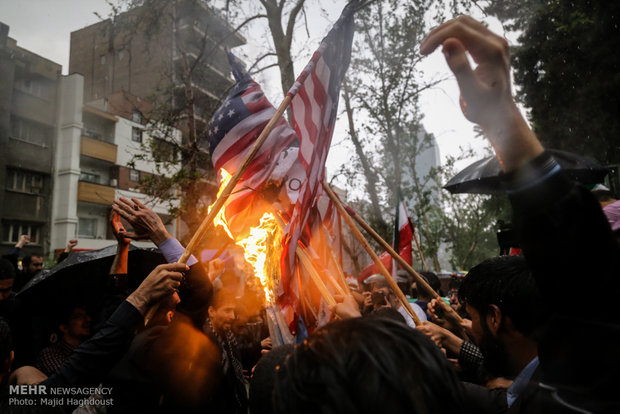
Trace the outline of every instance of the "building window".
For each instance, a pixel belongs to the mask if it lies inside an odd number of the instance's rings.
[[[5,242],[16,243],[19,239],[20,235],[24,234],[30,236],[30,244],[38,244],[40,229],[40,225],[18,222],[5,222],[3,224],[2,241]]]
[[[6,177],[6,189],[9,190],[35,194],[41,193],[43,188],[43,176],[39,174],[20,170],[8,169]]]
[[[102,65],[106,63],[106,56],[104,55],[100,55],[100,64],[102,64]]]
[[[100,183],[100,177],[99,175],[85,172],[81,172],[80,175],[79,180],[81,181],[93,183],[98,184]]]
[[[119,60],[122,60],[124,56],[125,52],[124,50],[120,50],[118,53]]]
[[[16,117],[11,117],[11,138],[45,148],[47,148],[47,143],[51,139],[47,139],[51,136],[51,128]]]
[[[143,116],[141,112],[139,110],[135,109],[134,109],[132,113],[132,120],[133,122],[141,124],[143,120]]]
[[[140,180],[140,173],[139,171],[134,169],[130,169],[129,176],[129,180],[133,182],[139,182]]]
[[[96,238],[96,234],[97,220],[90,218],[78,218],[78,229],[77,233],[79,238],[88,238],[92,239]]]
[[[44,79],[36,78],[38,79],[22,79],[15,82],[15,88],[23,92],[45,99],[49,99],[50,97],[51,88],[49,82]]]
[[[142,129],[136,127],[132,127],[132,141],[135,142],[142,143],[142,133],[143,133]]]

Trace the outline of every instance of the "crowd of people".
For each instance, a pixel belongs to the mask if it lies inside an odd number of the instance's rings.
[[[501,162],[523,256],[500,256],[485,260],[451,283],[446,303],[406,278],[405,291],[418,300],[411,304],[419,322],[415,323],[385,279],[378,275],[352,289],[351,295],[337,296],[337,305],[331,307],[332,320],[313,332],[304,342],[272,347],[265,316],[254,291],[240,297],[223,275],[191,257],[186,266],[177,262],[185,248],[167,232],[158,215],[137,200],[116,199],[110,223],[119,245],[109,276],[115,281],[128,272],[128,246],[132,239],[151,239],[169,263],[156,266],[134,291],[119,299],[101,321],[94,321],[86,304],[75,303],[64,309],[58,323],[58,341],[40,350],[30,349],[23,310],[15,293],[41,268],[41,256],[22,259],[23,270],[16,271],[16,259],[26,239],[20,240],[11,258],[0,261],[0,412],[66,412],[76,409],[102,412],[325,413],[555,413],[620,412],[620,397],[616,392],[620,367],[620,326],[613,298],[620,292],[620,244],[602,209],[616,200],[602,199],[569,181],[552,157],[546,152],[519,112],[511,94],[508,43],[477,20],[463,16],[436,27],[420,45],[421,54],[430,54],[440,46],[460,88],[463,114],[482,128]],[[43,389],[92,387],[93,395],[81,396],[101,404],[84,404],[67,398],[54,405],[44,401],[49,395],[24,395],[18,386],[35,384]],[[422,272],[427,285],[439,290],[437,275]],[[448,318],[446,306],[451,307],[461,319]],[[134,231],[126,232],[121,217]],[[608,298],[599,295],[604,284]],[[471,68],[468,53],[478,66]],[[22,402],[34,397],[32,406]]]

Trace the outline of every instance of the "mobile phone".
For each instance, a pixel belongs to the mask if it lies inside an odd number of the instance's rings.
[[[386,296],[385,298],[385,293],[381,291],[375,291],[371,293],[371,298],[373,305],[380,306],[387,305]]]

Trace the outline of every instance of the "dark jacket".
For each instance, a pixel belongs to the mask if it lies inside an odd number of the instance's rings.
[[[572,406],[595,412],[620,412],[620,395],[617,391],[620,365],[620,322],[616,301],[605,298],[617,298],[620,293],[620,248],[598,203],[589,191],[570,182],[551,157],[546,153],[507,176],[515,224],[526,259],[539,288],[545,304],[543,311],[548,320],[540,335],[539,346],[540,367],[542,374],[538,387],[520,405],[520,412],[547,412],[574,411]],[[590,298],[591,310],[578,305],[577,298]]]

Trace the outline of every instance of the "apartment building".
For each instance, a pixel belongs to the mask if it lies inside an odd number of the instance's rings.
[[[167,206],[150,203],[147,196],[138,192],[136,188],[142,176],[156,172],[154,163],[137,160],[132,168],[127,167],[134,155],[144,152],[149,140],[158,139],[147,134],[141,114],[148,108],[148,103],[135,97],[113,95],[108,99],[84,103],[84,78],[80,73],[61,77],[59,84],[59,112],[55,161],[51,241],[52,250],[62,250],[68,240],[74,237],[78,239],[78,249],[98,249],[115,242],[107,223],[113,200],[120,197],[134,197],[150,205],[163,219],[172,235],[176,233],[176,223],[168,214]],[[173,135],[180,141],[181,133],[177,130]],[[110,105],[111,102],[122,101],[123,105]],[[151,243],[137,243],[142,245],[152,247]]]
[[[0,181],[4,186],[0,191],[0,210],[1,228],[0,255],[11,249],[22,233],[31,236],[31,243],[24,249],[24,253],[43,253],[49,251],[52,178],[56,116],[57,86],[62,66],[18,46],[16,40],[9,37],[9,26],[0,22]]]

